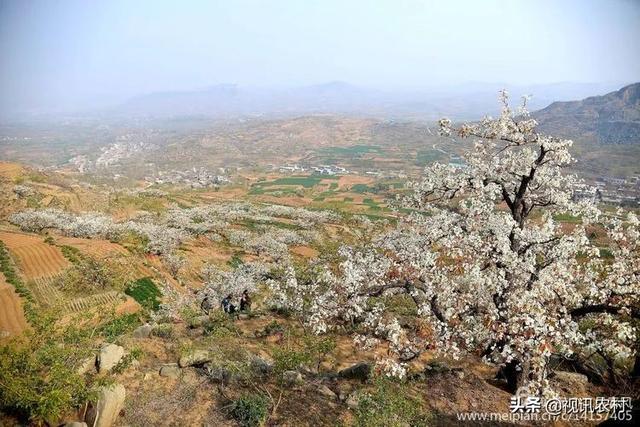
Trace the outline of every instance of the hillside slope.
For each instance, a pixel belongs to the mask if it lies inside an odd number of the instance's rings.
[[[555,102],[545,108],[534,113],[534,117],[538,120],[541,129],[548,133],[575,139],[580,139],[603,144],[640,144],[640,82],[626,86],[617,91],[601,96],[590,97],[580,101],[562,102]]]

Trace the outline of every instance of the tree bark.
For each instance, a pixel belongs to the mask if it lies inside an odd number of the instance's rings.
[[[510,392],[515,394],[525,383],[529,379],[530,365],[528,362],[522,362],[518,360],[513,360],[500,369],[499,376],[503,377],[507,382],[508,389]]]

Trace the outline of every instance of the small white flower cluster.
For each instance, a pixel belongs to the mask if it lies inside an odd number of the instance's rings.
[[[243,291],[247,290],[250,294],[256,291],[259,283],[264,280],[270,268],[267,264],[256,262],[242,264],[232,271],[228,271],[222,270],[212,265],[206,265],[202,271],[202,276],[205,283],[204,287],[199,293],[202,298],[209,297],[215,301],[220,301],[228,295],[238,297]]]
[[[17,196],[21,198],[25,198],[31,196],[35,194],[35,190],[31,187],[23,185],[18,184],[13,187],[12,190]]]

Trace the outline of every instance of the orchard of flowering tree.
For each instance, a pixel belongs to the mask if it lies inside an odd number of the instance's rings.
[[[59,420],[91,401],[93,387],[113,378],[135,394],[123,415],[132,426],[151,416],[160,424],[175,414],[155,412],[161,399],[193,403],[199,387],[219,391],[212,407],[244,425],[258,425],[265,420],[315,419],[320,414],[282,410],[282,405],[324,408],[342,402],[361,425],[425,425],[440,408],[428,405],[436,399],[463,396],[448,402],[456,413],[467,408],[469,396],[488,396],[475,402],[479,409],[494,413],[511,399],[544,402],[568,394],[623,393],[630,396],[640,374],[640,222],[632,209],[613,208],[575,193],[586,185],[575,173],[572,141],[539,132],[536,120],[526,110],[526,100],[513,111],[506,92],[501,92],[501,115],[461,126],[442,118],[437,139],[455,143],[463,161],[443,164],[436,161],[386,193],[384,211],[375,186],[353,183],[377,181],[361,176],[324,178],[298,176],[286,182],[319,184],[321,193],[302,189],[293,207],[243,193],[244,200],[212,200],[210,193],[172,189],[109,190],[92,195],[110,200],[113,192],[132,202],[124,211],[105,209],[89,212],[38,205],[42,188],[35,182],[10,186],[20,209],[12,209],[0,233],[1,272],[18,293],[6,305],[26,330],[7,346],[0,346],[0,406],[23,410],[34,420]],[[154,370],[176,389],[153,388],[146,376]],[[344,202],[357,196],[355,186],[365,193],[357,209],[346,210]],[[100,375],[111,351],[119,361]]]
[[[212,204],[188,208],[173,206],[160,216],[143,213],[120,223],[101,213],[75,214],[57,209],[27,210],[13,214],[9,220],[26,231],[37,232],[54,229],[68,236],[120,240],[136,235],[145,253],[158,254],[172,277],[179,280],[190,256],[180,248],[184,242],[201,236],[238,248],[256,259],[230,269],[206,263],[198,274],[204,286],[193,295],[177,293],[164,285],[166,299],[162,312],[177,318],[182,306],[201,300],[219,301],[229,295],[266,290],[271,305],[295,315],[314,334],[349,330],[359,348],[387,347],[387,354],[376,361],[383,372],[392,377],[406,377],[408,364],[427,351],[456,359],[473,355],[496,367],[514,393],[551,396],[554,392],[548,383],[552,362],[565,364],[598,382],[615,381],[640,370],[636,330],[640,308],[639,220],[633,213],[600,211],[593,200],[574,201],[572,188],[581,181],[566,170],[572,164],[571,141],[539,133],[526,108],[526,98],[516,111],[511,110],[506,93],[501,94],[501,116],[455,127],[446,119],[439,121],[441,137],[472,141],[461,165],[433,163],[424,169],[422,180],[411,183],[398,205],[411,209],[392,227],[386,221],[374,225],[366,216],[353,216],[355,243],[341,244],[332,262],[323,257],[295,264],[288,253],[288,247],[327,240],[319,230],[323,225],[342,220],[335,212],[243,203]],[[411,316],[399,315],[392,304],[400,299],[411,306]],[[555,218],[568,215],[576,220],[567,226]],[[284,219],[291,222],[286,228],[272,225]],[[251,228],[233,226],[250,222]]]
[[[484,1],[271,1],[101,2],[0,0],[0,426],[284,426],[421,427],[439,425],[617,425],[640,417],[640,60],[640,0]]]
[[[473,139],[473,148],[466,153],[464,166],[434,164],[425,168],[423,179],[411,185],[412,194],[401,202],[414,211],[394,228],[378,236],[367,247],[343,247],[340,251],[341,263],[335,269],[315,264],[315,273],[301,278],[292,267],[285,268],[279,280],[270,280],[276,302],[296,312],[317,334],[354,324],[354,340],[363,346],[389,345],[389,356],[378,360],[382,368],[391,376],[404,377],[407,363],[429,350],[458,358],[471,353],[496,366],[515,394],[553,395],[548,381],[551,359],[560,359],[589,376],[613,381],[638,369],[636,327],[640,310],[639,220],[633,213],[603,214],[593,202],[572,200],[572,187],[579,179],[565,171],[572,164],[571,141],[539,133],[523,105],[515,112],[510,109],[506,93],[502,93],[502,115],[455,128],[448,119],[440,121],[442,135]],[[390,299],[399,295],[413,302],[415,317],[409,321],[399,318],[389,306]],[[568,213],[579,220],[571,229],[564,229],[554,217]],[[609,249],[606,257],[592,239],[595,233],[603,234]],[[595,367],[604,364],[606,372]]]

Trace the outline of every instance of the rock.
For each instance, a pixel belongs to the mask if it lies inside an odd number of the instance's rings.
[[[333,392],[330,388],[325,385],[320,385],[317,389],[318,393],[324,396],[332,399],[336,399],[337,397],[336,393]]]
[[[356,409],[358,406],[358,398],[357,393],[354,392],[348,396],[345,402],[347,406],[351,409]]]
[[[360,362],[348,368],[341,370],[338,374],[341,378],[350,379],[358,379],[363,381],[369,379],[371,372],[371,367],[368,363],[364,362]]]
[[[179,377],[181,373],[181,371],[177,364],[173,363],[169,363],[171,364],[166,364],[161,367],[159,373],[160,376],[165,377],[172,378],[174,379]]]
[[[338,397],[340,401],[345,402],[353,390],[353,388],[348,384],[338,384]]]
[[[263,375],[267,375],[271,373],[273,369],[273,365],[270,362],[259,356],[254,356],[251,360],[251,368],[257,373]]]
[[[232,375],[230,371],[224,367],[209,363],[207,363],[204,367],[208,377],[215,383],[228,384],[232,378]]]
[[[237,315],[238,320],[245,320],[250,319],[250,315],[245,313],[241,313]]]
[[[118,364],[124,355],[124,348],[115,344],[107,344],[101,348],[98,357],[98,372],[101,373],[106,372],[110,370]]]
[[[99,390],[97,403],[88,410],[85,420],[87,424],[93,427],[109,427],[114,424],[123,406],[126,395],[126,391],[123,385],[119,384],[113,384],[109,386],[104,386]]]
[[[133,337],[138,339],[142,339],[149,338],[152,332],[153,328],[154,327],[149,324],[144,324],[135,329],[132,334]]]
[[[87,427],[87,423],[78,421],[71,421],[73,422],[69,422],[64,425],[66,427]]]
[[[87,373],[93,372],[94,374],[96,371],[96,357],[94,354],[94,356],[84,359],[76,371],[79,375],[83,375]]]
[[[304,381],[301,373],[297,371],[286,371],[284,372],[283,373],[283,382],[288,385],[299,385],[303,383]]]
[[[179,360],[178,365],[181,367],[185,367],[197,365],[201,365],[212,360],[210,353],[206,350],[194,350],[189,353],[183,356]]]

